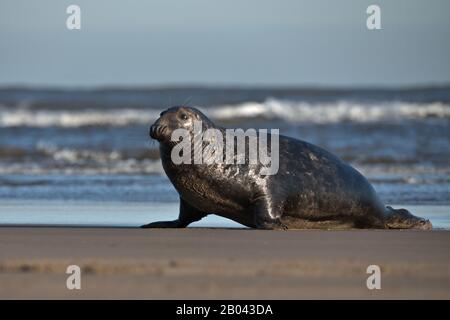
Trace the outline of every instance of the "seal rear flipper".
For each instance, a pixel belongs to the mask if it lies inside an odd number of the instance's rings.
[[[432,225],[430,221],[426,219],[415,216],[405,209],[395,209],[389,206],[386,206],[387,216],[385,222],[386,228],[391,229],[413,229],[430,230],[432,229]]]

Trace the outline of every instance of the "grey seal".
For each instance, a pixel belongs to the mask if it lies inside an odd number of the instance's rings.
[[[367,179],[358,171],[328,151],[307,142],[285,136],[279,135],[279,169],[276,175],[259,175],[260,164],[174,164],[171,158],[171,152],[177,142],[171,141],[171,133],[181,127],[192,133],[194,120],[202,121],[203,129],[214,128],[222,131],[226,129],[217,126],[197,109],[183,106],[170,108],[163,112],[150,129],[150,136],[158,141],[162,164],[165,172],[180,196],[179,218],[172,221],[160,221],[147,224],[142,228],[183,228],[209,214],[214,214],[231,219],[250,228],[265,229],[338,229],[361,228],[394,229],[432,229],[430,221],[413,215],[405,209],[395,209],[384,205]]]

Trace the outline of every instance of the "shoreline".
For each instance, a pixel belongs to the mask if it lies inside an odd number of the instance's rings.
[[[19,227],[103,227],[137,227],[155,221],[177,219],[179,211],[179,202],[126,202],[94,201],[20,200],[0,200],[0,226]],[[395,208],[405,208],[417,216],[430,220],[435,229],[450,230],[450,205],[421,205],[388,203]],[[190,227],[215,228],[227,228],[240,229],[244,227],[238,223],[225,218],[212,214],[190,225]]]
[[[145,229],[122,227],[93,228],[84,226],[80,228],[72,227],[0,226],[0,299],[97,299],[135,298],[142,299],[307,299],[313,298],[336,299],[383,299],[450,298],[450,231],[440,230],[426,231],[404,230],[357,230],[335,231],[304,230],[300,231],[269,231],[229,228]],[[79,265],[82,271],[82,290],[68,290],[65,286],[67,278],[66,269],[69,264]],[[371,275],[365,272],[369,265],[379,265],[381,269],[381,290],[369,290],[366,286],[367,278]]]

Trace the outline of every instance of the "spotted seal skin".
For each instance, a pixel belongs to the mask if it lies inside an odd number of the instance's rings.
[[[209,214],[215,214],[228,218],[248,227],[260,229],[338,229],[361,228],[396,229],[432,229],[430,221],[415,216],[404,209],[394,209],[383,204],[366,178],[355,169],[328,151],[307,142],[279,135],[279,169],[276,175],[261,175],[261,164],[219,164],[174,164],[171,159],[171,151],[176,142],[171,142],[171,134],[175,129],[182,128],[187,129],[193,135],[193,120],[202,120],[203,131],[209,128],[216,128],[222,131],[225,138],[224,129],[217,126],[197,109],[188,107],[172,107],[161,113],[160,117],[150,128],[150,136],[159,142],[161,158],[164,170],[178,192],[180,197],[180,207],[178,219],[171,221],[160,221],[141,226],[145,228],[183,228]],[[204,141],[203,148],[207,145],[209,141]],[[267,140],[270,141],[270,133]],[[270,153],[270,143],[268,149]]]

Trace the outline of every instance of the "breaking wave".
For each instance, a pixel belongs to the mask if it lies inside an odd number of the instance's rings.
[[[42,144],[37,146],[36,150],[24,150],[14,149],[11,153],[4,150],[0,154],[0,174],[46,174],[50,173],[79,174],[130,174],[134,173],[145,174],[162,174],[163,170],[159,157],[153,150],[145,150],[132,154],[122,151],[113,150],[111,151],[104,151],[84,149],[61,148],[49,145]],[[20,153],[20,157],[16,156]]]
[[[31,110],[20,107],[16,109],[6,108],[0,108],[0,127],[28,126],[33,127],[76,127],[94,125],[102,125],[123,126],[131,124],[148,123],[148,119],[156,119],[159,113],[157,110],[128,109],[84,110],[71,111],[67,110]]]
[[[289,122],[300,123],[316,123],[320,124],[344,122],[361,122],[398,121],[408,119],[441,118],[450,118],[450,104],[440,102],[426,103],[393,102],[379,103],[367,103],[348,101],[339,101],[324,103],[317,103],[272,99],[268,99],[263,102],[248,102],[232,105],[221,105],[213,107],[201,108],[204,112],[214,120],[231,121],[236,120],[261,118],[270,120],[279,119]],[[28,126],[33,127],[74,127],[98,125],[123,126],[135,124],[147,124],[156,119],[159,115],[160,110],[154,109],[141,109],[135,108],[107,109],[61,110],[31,109],[23,107],[0,107],[0,127]]]
[[[219,119],[247,118],[256,117],[260,117],[272,119],[282,119],[289,122],[308,123],[334,123],[347,121],[354,122],[374,122],[384,120],[418,119],[431,117],[444,118],[450,118],[450,105],[438,102],[426,104],[415,103],[395,102],[372,104],[366,104],[355,102],[341,101],[329,103],[323,103],[313,104],[305,102],[293,102],[274,99],[269,99],[262,103],[257,103],[251,102],[233,106],[223,106],[212,111],[212,116]]]

